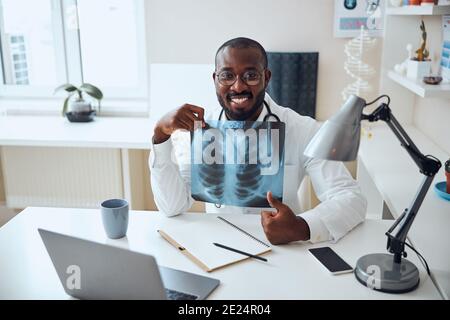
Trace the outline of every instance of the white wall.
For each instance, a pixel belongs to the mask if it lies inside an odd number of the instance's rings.
[[[414,117],[414,125],[418,128],[437,144],[441,148],[447,153],[450,154],[450,100],[440,99],[435,98],[429,99],[417,98],[416,101]],[[446,159],[439,159],[445,162]],[[422,151],[426,154],[426,149]]]
[[[238,36],[250,37],[260,42],[267,51],[319,51],[318,95],[317,100],[317,119],[322,120],[327,118],[339,109],[342,99],[340,93],[350,80],[343,70],[343,64],[345,60],[344,45],[348,39],[339,39],[333,37],[334,1],[329,0],[156,0],[151,0],[146,2],[147,26],[147,34],[150,63],[195,63],[206,64],[213,63],[216,50],[223,42]],[[368,62],[378,69],[381,44],[381,40],[368,58]],[[375,88],[373,96],[377,95],[378,74],[374,79]]]

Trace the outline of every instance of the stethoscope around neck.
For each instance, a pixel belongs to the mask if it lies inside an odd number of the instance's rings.
[[[265,101],[263,101],[264,105],[265,106],[267,110],[267,114],[264,116],[263,120],[264,122],[269,120],[270,117],[274,117],[277,122],[281,122],[280,118],[275,114],[271,112],[271,110],[267,102]],[[224,111],[224,109],[222,109],[218,118],[219,122],[220,121],[223,115]],[[214,204],[216,208],[221,208],[221,204]]]
[[[275,114],[271,112],[271,110],[267,102],[265,101],[263,101],[264,105],[265,106],[267,110],[267,114],[264,116],[263,121],[268,121],[270,117],[271,117],[275,118],[277,122],[281,122],[280,118]],[[222,109],[219,115],[218,120],[220,121],[223,115],[224,111],[224,109]]]

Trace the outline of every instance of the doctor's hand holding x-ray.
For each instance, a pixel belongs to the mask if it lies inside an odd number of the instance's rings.
[[[307,158],[303,153],[306,146],[319,128],[319,124],[312,118],[299,115],[291,109],[277,105],[265,91],[271,77],[265,50],[258,42],[245,38],[237,38],[225,42],[216,52],[215,64],[216,68],[212,76],[221,108],[211,115],[211,120],[266,121],[268,115],[286,124],[285,174],[284,178],[283,203],[273,197],[269,189],[266,197],[276,212],[263,211],[259,208],[249,208],[230,206],[215,207],[214,204],[206,203],[206,211],[213,213],[260,213],[262,226],[269,241],[273,244],[283,244],[298,240],[316,242],[331,240],[336,241],[364,220],[367,203],[359,188],[342,163]],[[151,185],[158,210],[170,217],[189,211],[194,201],[191,195],[191,176],[190,165],[178,164],[171,161],[171,154],[174,149],[170,138],[173,132],[178,129],[192,131],[196,128],[196,121],[200,121],[205,128],[205,108],[189,104],[184,105],[160,118],[155,127],[149,161],[151,176]],[[317,196],[321,202],[316,208],[303,211],[297,193],[305,175],[310,175]]]
[[[159,120],[154,130],[153,143],[158,144],[168,140],[174,131],[179,129],[184,130],[190,131],[194,131],[194,125],[196,121],[201,121],[203,127],[205,126],[204,117],[204,109],[201,107],[189,104],[185,104],[177,109],[167,114]]]

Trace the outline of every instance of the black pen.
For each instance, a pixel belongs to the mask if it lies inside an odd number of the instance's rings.
[[[221,244],[215,243],[213,243],[214,245],[219,247],[225,249],[248,256],[249,257],[264,261],[266,261],[267,263],[268,260],[264,258],[259,256],[253,255],[249,253],[232,248]]]

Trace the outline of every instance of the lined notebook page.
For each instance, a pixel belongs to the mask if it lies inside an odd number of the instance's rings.
[[[182,225],[173,226],[169,225],[165,225],[161,230],[207,267],[208,272],[226,265],[249,258],[249,257],[215,246],[214,242],[255,255],[261,254],[271,250],[270,246],[266,243],[266,238],[258,237],[259,241],[251,237],[251,229],[246,222],[246,226],[239,223],[226,216],[223,217],[231,223],[249,233],[248,235],[215,216],[211,217],[205,217],[193,222],[188,222]],[[254,223],[258,223],[255,219]]]

